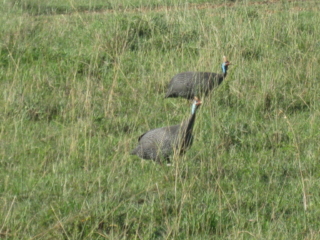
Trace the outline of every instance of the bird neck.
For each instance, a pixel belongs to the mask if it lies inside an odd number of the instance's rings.
[[[227,75],[227,71],[226,70],[223,74],[224,79]]]
[[[196,115],[196,111],[197,107],[195,103],[192,106],[192,112],[191,117],[190,117],[188,122],[187,125],[186,129],[186,133],[191,133],[193,129],[193,126],[195,121]]]

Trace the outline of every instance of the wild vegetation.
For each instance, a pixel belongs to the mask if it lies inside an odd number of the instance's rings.
[[[0,119],[0,239],[319,239],[320,194],[319,190],[320,128],[320,40],[320,14],[318,1],[273,1],[269,2],[247,1],[187,1],[178,0],[156,1],[66,1],[15,0],[2,2],[0,9]],[[190,103],[184,99],[164,99],[165,89],[171,77],[177,73],[190,70],[219,72],[223,54],[231,61],[227,78],[219,88],[202,100],[203,104],[198,111],[192,148],[182,157],[173,156],[173,167],[142,160],[129,154],[140,135],[150,129],[179,123],[190,115]]]

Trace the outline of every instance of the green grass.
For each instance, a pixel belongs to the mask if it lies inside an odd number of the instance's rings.
[[[13,2],[4,1],[0,9],[0,120],[0,239],[319,239],[320,196],[319,192],[320,124],[319,98],[320,94],[320,18],[319,5],[314,1],[278,1],[267,4],[256,1],[218,1],[202,6],[203,1],[114,1],[75,2],[22,0]],[[227,79],[217,90],[203,100],[194,130],[195,138],[193,146],[183,157],[173,158],[174,165],[170,167],[142,160],[128,153],[136,146],[138,136],[150,129],[179,123],[189,115],[191,105],[184,99],[163,99],[167,83],[174,74],[187,70],[219,72],[223,54],[232,62]]]

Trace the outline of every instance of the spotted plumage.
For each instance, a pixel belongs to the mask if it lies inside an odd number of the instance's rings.
[[[191,147],[193,140],[193,134],[192,134],[196,116],[196,110],[202,103],[199,99],[195,97],[193,102],[191,115],[188,120],[181,123],[181,124],[165,127],[154,129],[147,132],[141,135],[138,140],[138,146],[130,152],[132,155],[136,155],[144,159],[149,159],[154,160],[160,162],[163,160],[168,160],[176,152],[181,155],[185,153],[188,148]]]
[[[207,95],[212,89],[220,85],[227,75],[228,67],[230,63],[225,56],[222,65],[222,69],[223,73],[220,74],[208,72],[186,72],[180,73],[174,76],[171,80],[168,86],[165,98],[175,98],[180,97],[188,99],[193,99],[196,95],[199,96]]]

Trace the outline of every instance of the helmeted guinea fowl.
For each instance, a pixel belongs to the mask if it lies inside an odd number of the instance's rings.
[[[140,136],[138,140],[138,145],[131,153],[132,155],[136,155],[144,159],[149,159],[154,160],[160,162],[164,160],[168,161],[171,155],[173,155],[175,151],[181,155],[185,153],[188,148],[191,147],[193,140],[193,136],[192,134],[196,116],[196,109],[203,103],[195,96],[192,106],[191,115],[189,119],[177,125],[154,129],[147,132]]]
[[[167,92],[164,98],[173,98],[180,97],[188,99],[194,98],[194,96],[198,95],[203,96],[201,95],[206,95],[215,87],[219,86],[227,75],[228,67],[230,63],[224,55],[223,59],[222,68],[223,73],[219,74],[210,72],[186,72],[180,73],[174,76],[171,80],[168,86]]]

